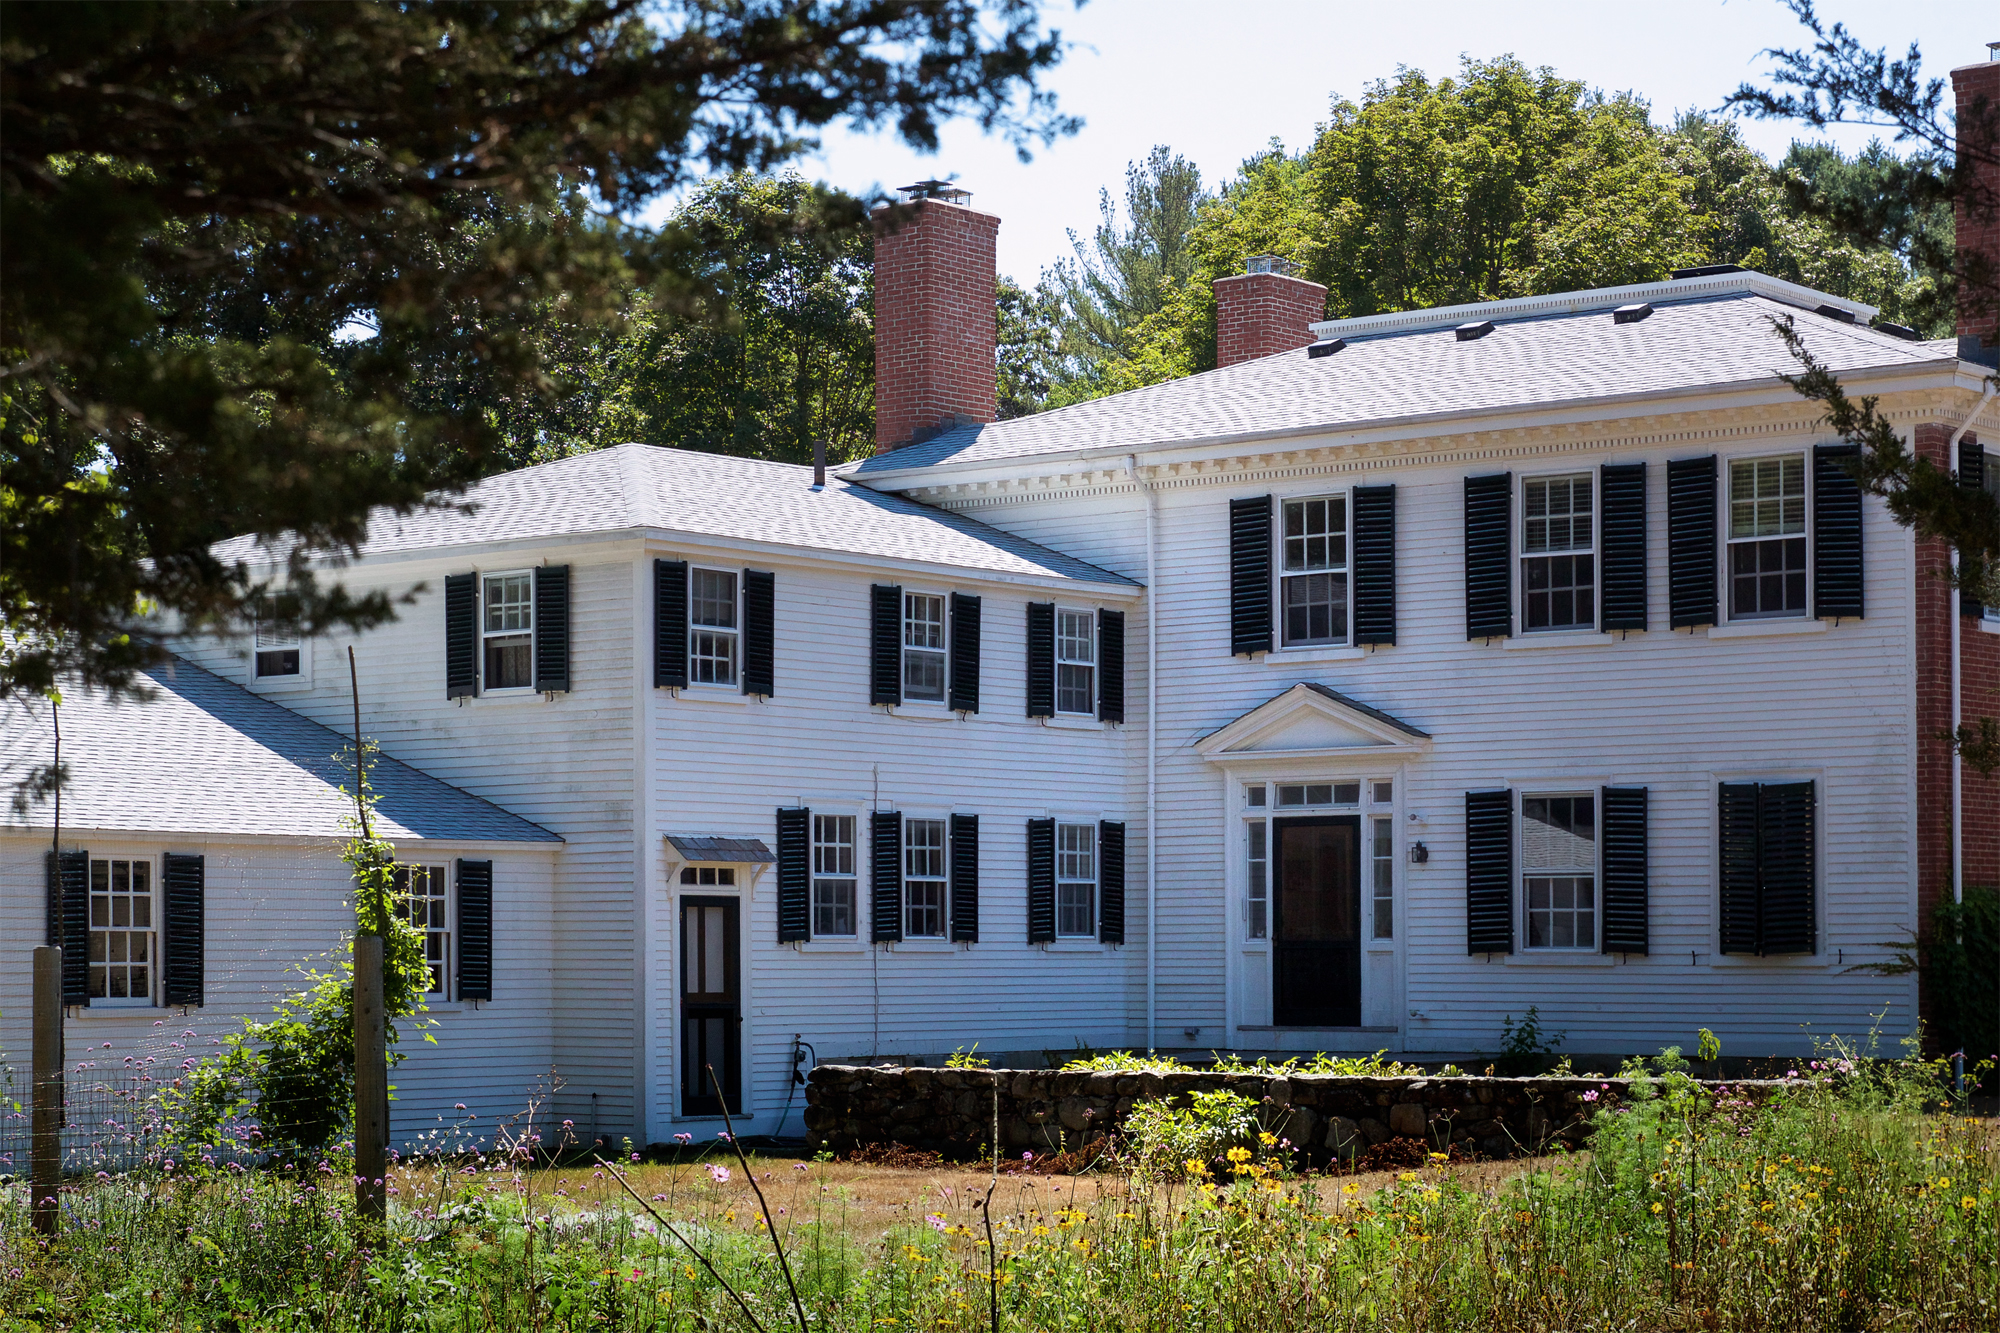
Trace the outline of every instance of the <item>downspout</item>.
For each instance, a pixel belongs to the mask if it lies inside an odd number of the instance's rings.
[[[1954,595],[1950,610],[1950,698],[1952,742],[1951,795],[1952,842],[1951,851],[1951,890],[1954,904],[1962,903],[1963,836],[1962,831],[1962,761],[1957,740],[1962,721],[1961,653],[1962,615],[1956,581],[1959,565],[1959,553],[1955,545],[1950,553]],[[1956,452],[1960,441],[1995,396],[1997,381],[1989,376],[1982,398],[1950,438],[1946,452],[1947,469],[1956,469]]]
[[[1157,696],[1157,608],[1156,593],[1157,495],[1151,483],[1140,476],[1136,454],[1128,455],[1128,468],[1146,499],[1145,534],[1146,589],[1144,598],[1147,632],[1146,701],[1146,788],[1145,809],[1146,833],[1146,1048],[1150,1054],[1155,1048],[1157,996]]]

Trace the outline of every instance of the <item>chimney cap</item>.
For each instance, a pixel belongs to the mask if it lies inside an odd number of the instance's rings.
[[[1274,254],[1260,254],[1247,257],[1245,263],[1245,274],[1274,273],[1286,276],[1295,276],[1296,266],[1290,259]]]
[[[900,203],[911,203],[932,199],[968,208],[972,193],[954,181],[933,179],[928,179],[897,188]]]

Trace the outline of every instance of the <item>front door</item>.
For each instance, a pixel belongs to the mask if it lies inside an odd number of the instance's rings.
[[[1275,819],[1275,907],[1273,937],[1273,1021],[1276,1026],[1359,1027],[1361,1000],[1360,821],[1358,815]]]
[[[739,900],[732,897],[689,896],[681,899],[681,1114],[689,1116],[717,1116],[723,1110],[709,1072],[711,1066],[732,1114],[740,1112],[740,1025]]]

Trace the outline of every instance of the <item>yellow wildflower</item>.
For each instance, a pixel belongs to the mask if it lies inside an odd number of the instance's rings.
[[[1248,1148],[1236,1147],[1229,1150],[1226,1155],[1229,1161],[1237,1163],[1248,1161],[1252,1154]]]

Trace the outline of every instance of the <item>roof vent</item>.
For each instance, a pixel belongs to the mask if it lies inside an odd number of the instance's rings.
[[[1244,271],[1249,274],[1272,273],[1288,276],[1295,276],[1296,266],[1290,259],[1274,254],[1261,254],[1248,257]]]
[[[1491,320],[1460,324],[1455,331],[1457,340],[1462,342],[1480,339],[1494,331],[1494,325]]]
[[[1908,341],[1920,341],[1920,335],[1911,327],[1888,322],[1881,322],[1871,326],[1876,330],[1887,335]]]
[[[1614,323],[1620,325],[1635,323],[1644,320],[1652,314],[1654,309],[1650,303],[1639,303],[1618,307],[1613,312]]]
[[[951,181],[928,179],[898,188],[899,202],[910,203],[931,199],[968,208],[971,192]]]
[[[1346,340],[1339,338],[1333,338],[1315,341],[1307,346],[1307,353],[1309,358],[1316,359],[1332,355],[1344,349],[1347,345]]]
[[[1846,323],[1853,324],[1857,322],[1857,316],[1853,311],[1827,304],[1822,304],[1814,308],[1814,313]]]
[[[1743,266],[1730,263],[1676,269],[1671,272],[1670,279],[1677,280],[1714,276],[1748,271]]]

